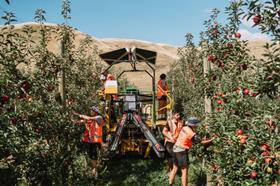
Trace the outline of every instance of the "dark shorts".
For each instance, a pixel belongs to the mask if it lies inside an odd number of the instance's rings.
[[[161,96],[160,100],[159,98],[158,100],[165,101],[167,101],[167,96],[163,96],[165,95]]]
[[[167,152],[166,155],[167,158],[172,158],[174,154],[173,149],[174,143],[169,142],[167,141],[165,145],[166,151]]]
[[[186,167],[189,163],[188,155],[188,151],[186,150],[187,151],[178,152],[174,152],[173,160],[174,164],[178,166],[179,167]]]
[[[101,144],[99,143],[85,143],[86,145],[87,152],[89,156],[89,158],[93,160],[97,160],[98,158],[98,154],[100,150],[101,146]]]

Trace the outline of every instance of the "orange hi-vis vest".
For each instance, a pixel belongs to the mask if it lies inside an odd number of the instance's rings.
[[[170,130],[167,132],[172,135],[175,140],[178,138],[181,128],[182,130],[182,125],[183,125],[181,121],[179,121],[177,125],[176,125],[172,119],[167,121],[169,122],[168,123]],[[166,137],[165,138],[165,144],[168,140],[168,142],[172,142]]]
[[[102,137],[103,135],[103,129],[104,121],[103,119],[101,124],[96,123],[98,122],[97,121],[89,119],[90,120],[86,120],[85,129],[83,135],[82,141],[84,142],[93,143],[102,143],[103,141]]]
[[[175,145],[182,148],[186,149],[190,149],[192,146],[192,139],[195,135],[195,134],[191,128],[187,126],[184,126],[181,130],[178,137],[176,142]]]
[[[166,96],[166,91],[169,91],[169,87],[168,86],[167,81],[159,79],[161,80],[158,81],[157,88],[157,99],[159,99],[163,96]]]

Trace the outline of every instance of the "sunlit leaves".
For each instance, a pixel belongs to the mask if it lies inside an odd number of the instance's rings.
[[[39,23],[42,23],[47,20],[45,18],[46,11],[42,9],[38,9],[35,11],[35,15],[34,20]]]
[[[8,25],[12,24],[12,23],[17,21],[16,18],[15,13],[6,11],[4,11],[5,15],[1,17],[4,21],[5,19],[5,21],[4,25]]]

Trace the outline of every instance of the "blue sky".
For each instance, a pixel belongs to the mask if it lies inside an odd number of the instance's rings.
[[[204,29],[203,24],[204,20],[208,19],[212,8],[217,8],[223,12],[225,7],[229,4],[229,0],[71,0],[71,20],[68,22],[70,26],[74,27],[83,32],[98,38],[115,38],[136,39],[159,43],[164,43],[176,46],[181,46],[185,44],[185,34],[191,32],[194,36],[195,43],[199,40],[199,33]],[[61,0],[10,0],[11,4],[7,5],[4,0],[0,0],[0,11],[2,16],[4,10],[15,12],[17,17],[18,23],[34,21],[34,13],[37,8],[43,8],[46,12],[46,20],[50,23],[63,23],[63,17],[60,15],[62,2]],[[221,21],[224,21],[225,17],[221,13]],[[5,24],[1,18],[0,25]],[[251,30],[246,30],[250,35]]]

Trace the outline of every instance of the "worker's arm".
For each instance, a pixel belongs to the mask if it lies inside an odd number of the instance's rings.
[[[203,145],[207,145],[213,141],[215,139],[213,138],[209,139],[205,139],[201,141],[202,146]]]
[[[93,120],[99,121],[99,117],[95,116],[89,116],[77,113],[78,112],[73,111],[72,113],[75,115],[76,115],[81,118],[83,119],[90,120],[88,119]]]
[[[84,124],[85,122],[85,120],[83,119],[75,120],[72,118],[70,118],[73,123],[78,124]],[[75,115],[79,115],[77,112],[73,111],[72,110],[72,114]]]
[[[208,145],[215,139],[213,138],[209,139],[205,138],[201,139],[199,135],[195,134],[193,138],[193,142],[195,143],[199,143],[203,145]]]
[[[95,120],[95,117],[87,116],[88,115],[79,114],[78,116],[81,118],[88,120],[90,119]]]
[[[79,125],[84,124],[85,124],[85,120],[83,119],[79,119],[81,120],[74,121],[74,123]]]
[[[172,142],[174,143],[175,141],[173,137],[169,131],[167,127],[164,127],[162,133],[162,134]]]

